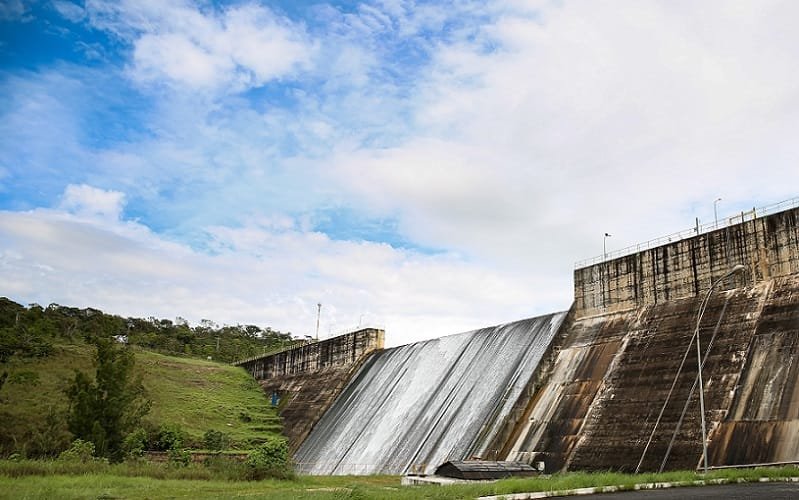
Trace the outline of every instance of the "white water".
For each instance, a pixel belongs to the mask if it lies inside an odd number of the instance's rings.
[[[400,474],[408,472],[432,473],[442,462],[478,456],[494,460],[496,451],[486,449],[522,392],[563,320],[565,312],[549,315],[385,350],[371,356],[319,422],[295,455],[298,472],[312,474]]]

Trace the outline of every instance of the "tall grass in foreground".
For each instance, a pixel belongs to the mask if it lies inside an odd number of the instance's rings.
[[[399,476],[300,476],[290,480],[240,481],[235,464],[229,464],[232,468],[196,465],[176,467],[163,464],[139,463],[108,464],[103,462],[77,463],[20,460],[15,462],[0,460],[0,498],[85,498],[89,497],[150,498],[224,498],[247,497],[251,498],[340,499],[370,499],[407,500],[420,498],[431,499],[457,499],[525,492],[566,490],[584,487],[615,486],[630,489],[634,484],[660,482],[690,482],[702,479],[722,479],[746,481],[757,481],[761,478],[799,477],[799,468],[789,467],[713,471],[706,476],[688,471],[636,475],[607,472],[555,474],[547,477],[508,479],[495,482],[446,486],[423,486],[401,487]]]
[[[103,460],[95,460],[86,462],[55,460],[20,460],[10,461],[0,460],[0,476],[15,478],[33,476],[74,475],[85,475],[92,474],[125,477],[144,477],[156,479],[199,480],[222,480],[233,481],[246,479],[246,467],[241,463],[221,457],[209,460],[207,464],[191,464],[184,466],[178,466],[165,463],[154,463],[143,460],[139,461],[129,461],[113,464]]]

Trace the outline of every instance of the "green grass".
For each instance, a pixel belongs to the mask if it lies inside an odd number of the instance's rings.
[[[179,424],[188,434],[189,442],[200,446],[204,432],[210,429],[222,431],[229,435],[235,447],[249,449],[261,443],[265,434],[281,433],[281,421],[256,382],[243,369],[225,364],[197,359],[173,357],[141,350],[136,350],[136,369],[143,374],[143,383],[153,404],[150,414],[145,417],[145,421],[156,426],[163,424]],[[34,450],[37,446],[47,448],[46,442],[36,446],[34,439],[48,439],[61,445],[70,439],[62,419],[68,403],[63,392],[77,368],[93,375],[92,357],[94,348],[86,345],[57,345],[54,355],[39,359],[14,359],[5,367],[11,376],[0,393],[0,422],[5,423],[0,429],[0,441],[7,452],[25,453]],[[47,415],[52,414],[51,421],[61,423],[48,431]]]
[[[283,426],[276,412],[270,405],[257,382],[243,368],[202,360],[172,357],[140,350],[137,354],[137,366],[145,373],[144,384],[153,403],[151,412],[147,419],[152,422],[166,422],[180,424],[194,440],[200,442],[205,431],[213,429],[225,432],[239,448],[249,448],[263,442],[265,434],[279,434]]]
[[[0,498],[128,498],[224,498],[247,497],[251,498],[342,499],[459,499],[490,495],[538,491],[553,491],[595,486],[619,486],[630,488],[635,484],[654,482],[685,482],[703,479],[700,474],[685,471],[660,474],[580,473],[566,473],[545,477],[503,480],[498,482],[447,486],[418,486],[402,487],[398,476],[303,476],[291,481],[271,480],[247,482],[218,479],[218,475],[198,466],[178,469],[152,464],[65,464],[56,462],[32,461],[13,462],[0,460]],[[792,467],[713,471],[705,479],[729,479],[735,481],[755,481],[763,477],[776,478],[799,477],[799,469]]]

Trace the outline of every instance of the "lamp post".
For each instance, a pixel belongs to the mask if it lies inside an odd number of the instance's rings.
[[[317,304],[318,310],[316,326],[316,341],[320,340],[319,339],[319,328],[321,309],[322,305],[323,304],[319,303]]]
[[[718,224],[717,207],[717,203],[723,199],[719,197],[715,200],[714,201],[714,218],[715,222],[714,229],[718,229]]]
[[[612,236],[608,233],[606,232],[604,233],[603,244],[603,259],[605,260],[607,259],[606,242],[607,237],[611,237]]]
[[[737,264],[712,284],[705,297],[701,305],[694,334],[696,339],[698,374],[698,379],[700,399],[700,412],[702,436],[703,454],[703,465],[705,475],[708,469],[707,448],[707,436],[705,418],[704,389],[702,375],[702,363],[699,331],[701,320],[707,307],[710,297],[714,289],[725,279],[735,273],[745,270],[745,265]]]

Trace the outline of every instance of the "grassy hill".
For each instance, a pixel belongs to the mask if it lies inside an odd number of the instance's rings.
[[[166,424],[176,424],[182,427],[191,445],[201,447],[203,434],[209,430],[223,431],[231,438],[233,448],[248,449],[262,442],[267,434],[280,434],[281,421],[256,382],[243,369],[220,363],[196,359],[174,357],[136,349],[136,370],[143,374],[143,383],[152,402],[151,412],[144,419],[145,423],[156,427]],[[63,448],[70,440],[64,419],[67,402],[64,390],[77,369],[93,375],[92,357],[93,347],[83,344],[55,344],[52,355],[42,358],[13,358],[3,367],[10,374],[0,393],[0,451],[5,454],[35,455]]]

